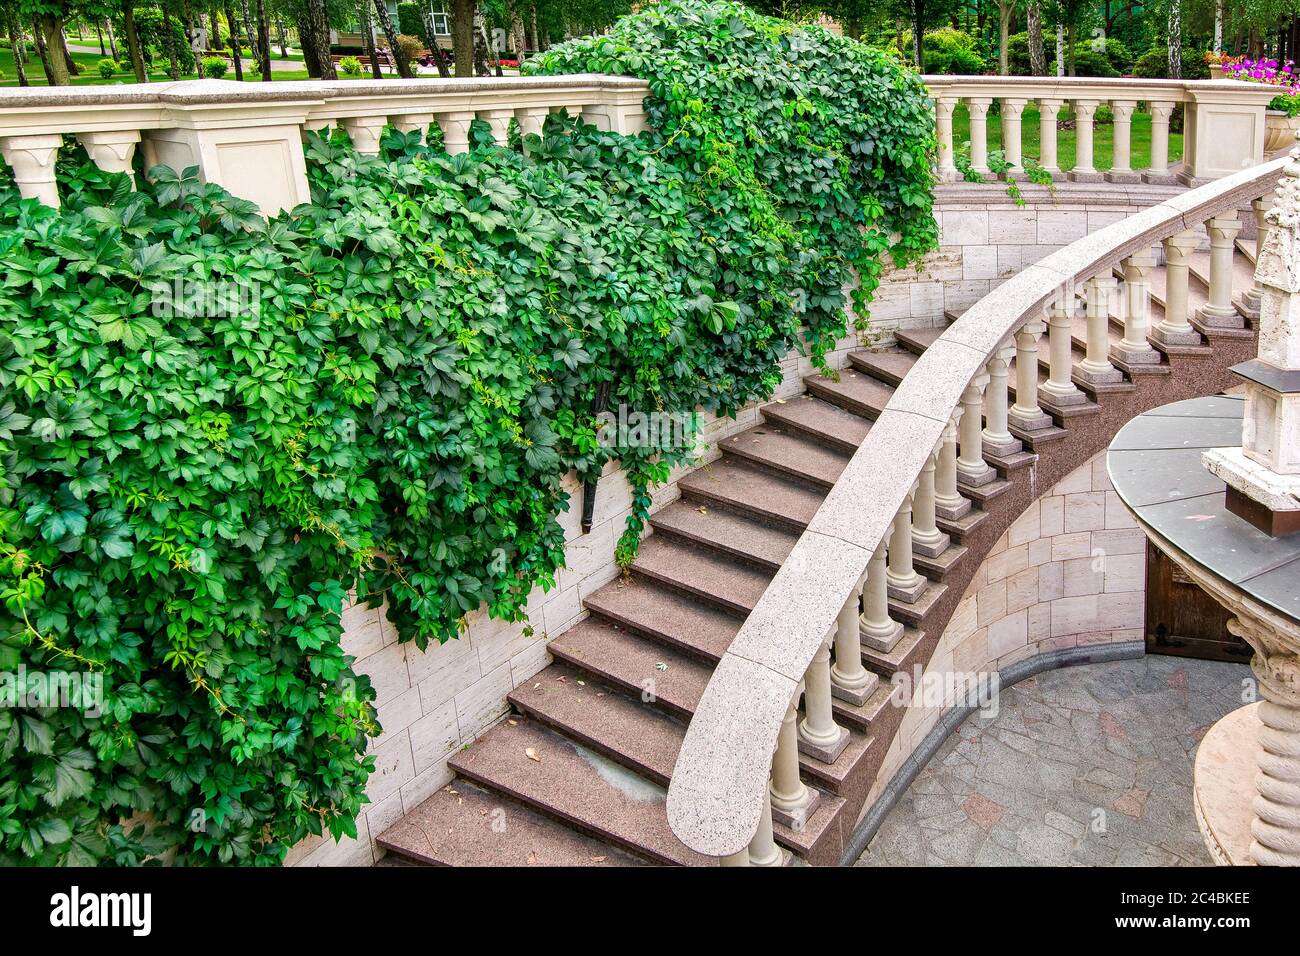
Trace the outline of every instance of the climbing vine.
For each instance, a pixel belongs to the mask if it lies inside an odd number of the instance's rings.
[[[602,431],[596,398],[643,413],[731,412],[774,389],[782,357],[802,342],[817,362],[847,330],[847,295],[864,321],[884,264],[916,262],[936,241],[929,196],[932,131],[922,83],[890,58],[818,29],[761,17],[736,4],[691,1],[638,12],[603,37],[566,43],[536,62],[535,70],[632,73],[650,80],[650,132],[628,138],[555,114],[540,136],[500,147],[475,123],[470,153],[447,156],[437,135],[386,133],[379,157],[360,156],[340,131],[307,143],[311,202],[269,220],[190,170],[153,169],[136,181],[98,171],[70,144],[59,167],[61,210],[20,199],[10,182],[0,195],[0,387],[0,673],[19,676],[0,691],[0,863],[280,862],[288,846],[311,834],[352,835],[372,763],[366,741],[379,731],[370,685],[340,648],[340,612],[348,599],[385,603],[401,638],[420,646],[455,638],[471,610],[523,621],[530,592],[551,586],[564,558],[565,474],[592,477],[619,458],[633,486],[634,507],[618,555],[629,560],[647,514],[650,488],[691,455],[691,435]],[[58,674],[67,700],[50,699]]]

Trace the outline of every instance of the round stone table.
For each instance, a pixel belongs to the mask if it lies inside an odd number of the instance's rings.
[[[1290,645],[1300,633],[1300,534],[1272,537],[1225,509],[1225,483],[1202,465],[1201,453],[1209,448],[1240,447],[1244,400],[1229,395],[1176,402],[1147,412],[1124,425],[1109,447],[1107,467],[1116,494],[1142,527],[1148,538],[1235,616],[1228,628],[1249,641],[1257,653],[1253,666],[1261,681],[1272,674],[1266,665],[1261,673],[1260,646]],[[1252,865],[1252,826],[1256,826],[1256,782],[1261,754],[1262,704],[1253,703],[1229,714],[1212,727],[1200,744],[1194,766],[1194,809],[1210,854],[1222,865]]]

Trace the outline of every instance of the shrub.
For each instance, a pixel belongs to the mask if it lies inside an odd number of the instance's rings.
[[[338,62],[338,69],[343,75],[351,77],[358,77],[362,75],[363,69],[361,62],[356,56],[344,56]]]
[[[1285,93],[1277,96],[1269,102],[1268,109],[1282,111],[1289,117],[1300,115],[1300,93]]]
[[[122,71],[120,66],[113,58],[101,58],[97,63],[97,70],[102,78],[109,79],[117,73]]]
[[[351,835],[374,759],[363,754],[377,732],[372,689],[340,649],[340,610],[353,587],[361,601],[384,602],[401,639],[418,644],[455,639],[471,610],[522,622],[535,587],[552,588],[564,558],[565,475],[593,476],[619,458],[633,486],[633,507],[617,555],[626,561],[646,520],[650,487],[693,454],[670,435],[602,435],[591,399],[607,382],[610,408],[729,414],[773,391],[788,351],[805,340],[816,364],[847,331],[846,287],[864,314],[885,262],[915,263],[937,242],[930,197],[933,124],[923,83],[885,55],[825,31],[761,17],[740,4],[691,2],[651,5],[602,36],[566,42],[527,64],[531,72],[634,72],[649,80],[648,132],[627,138],[555,113],[526,151],[496,146],[483,123],[473,124],[471,151],[455,156],[389,129],[376,156],[359,155],[343,135],[309,137],[305,153],[312,200],[265,222],[253,206],[186,172],[155,168],[139,188],[88,163],[59,165],[63,208],[44,207],[0,181],[0,311],[0,670],[97,672],[109,690],[104,709],[0,707],[0,863],[136,863],[168,851],[178,863],[278,863],[289,845],[311,833]],[[214,294],[232,285],[255,294],[237,303]]]
[[[408,61],[414,62],[425,48],[424,42],[415,36],[404,34],[399,34],[396,38],[398,46],[406,56]]]
[[[1140,78],[1151,79],[1168,78],[1168,49],[1163,46],[1154,46],[1136,60],[1133,70],[1134,75]],[[1181,59],[1183,79],[1209,79],[1209,67],[1202,54],[1184,48]]]
[[[224,57],[216,56],[210,57],[205,57],[202,61],[203,75],[209,78],[219,79],[225,76],[231,64]]]
[[[977,75],[986,71],[986,63],[979,53],[975,39],[963,32],[952,28],[943,28],[923,34],[923,47],[926,72],[936,74]]]
[[[1074,61],[1075,75],[1082,77],[1116,77],[1120,75],[1119,71],[1114,67],[1104,51],[1089,44],[1081,44],[1075,46]]]

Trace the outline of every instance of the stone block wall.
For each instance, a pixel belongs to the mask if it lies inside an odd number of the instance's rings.
[[[1035,502],[1003,534],[975,574],[939,642],[925,673],[929,682],[939,675],[989,673],[1044,652],[1085,645],[1142,640],[1144,632],[1146,559],[1145,535],[1121,504],[1106,475],[1104,451],[1069,474]],[[924,706],[925,701],[910,705],[866,803],[868,809],[945,712],[947,705]]]

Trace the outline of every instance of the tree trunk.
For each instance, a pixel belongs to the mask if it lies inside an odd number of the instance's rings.
[[[924,73],[923,33],[924,29],[924,0],[911,0],[913,36],[913,51],[914,59],[918,72]]]
[[[476,0],[452,0],[452,32],[455,74],[458,77],[470,77],[474,75],[474,20]]]
[[[1064,75],[1064,33],[1062,24],[1058,23],[1056,26],[1056,53],[1055,57],[1056,73],[1058,77]]]
[[[76,76],[81,74],[81,68],[73,58],[67,43],[66,32],[63,21],[60,17],[60,24],[58,32],[58,38],[63,51],[68,70],[70,76]]]
[[[1213,51],[1217,54],[1222,53],[1223,41],[1224,11],[1224,4],[1223,0],[1215,0],[1214,28]]]
[[[134,19],[134,0],[123,0],[122,4],[123,20],[128,50],[132,66],[137,82],[143,83],[148,81],[141,47]]]
[[[261,66],[261,79],[265,82],[272,81],[270,37],[270,29],[265,0],[256,0],[258,39],[258,47]]]
[[[172,18],[169,10],[164,4],[161,8],[162,19],[161,25],[164,48],[169,60],[169,76],[175,82],[180,79],[180,73],[175,34],[172,27]]]
[[[482,46],[485,72],[494,72],[497,77],[503,76],[498,52],[490,39],[486,25],[486,17],[479,13],[476,17],[476,27]]]
[[[380,26],[388,41],[398,74],[402,78],[408,79],[413,78],[411,67],[406,55],[397,41],[397,34],[386,4],[383,0],[374,0],[375,9],[379,19]]]
[[[7,15],[7,25],[13,57],[20,87],[28,87],[30,83],[27,77],[24,62],[24,55],[25,51],[22,36],[22,32],[16,14],[11,11]]]
[[[43,13],[38,16],[41,38],[38,44],[38,49],[43,47],[44,51],[43,59],[46,66],[47,83],[52,86],[70,85],[70,77],[62,35],[62,20],[53,14]]]
[[[1181,0],[1170,0],[1168,16],[1168,49],[1169,79],[1181,79]]]
[[[287,33],[284,22],[281,18],[277,17],[275,21],[277,33],[277,41],[281,51],[281,58],[288,58],[287,45]]]
[[[1066,31],[1067,61],[1067,74],[1070,76],[1076,76],[1075,41],[1076,43],[1076,26],[1070,25]]]
[[[535,24],[531,7],[528,12],[523,16],[524,46],[530,52],[536,50]]]
[[[251,57],[260,63],[261,58],[260,49],[256,40],[256,30],[253,24],[248,0],[242,0],[242,13],[245,35],[248,37]]]
[[[1026,8],[1030,65],[1030,74],[1038,76],[1046,75],[1047,71],[1045,55],[1045,47],[1043,35],[1039,2],[1035,0],[1030,0]]]
[[[242,48],[239,31],[239,22],[234,13],[233,7],[228,4],[225,9],[229,32],[232,56],[236,80],[243,82]]]
[[[306,0],[307,14],[307,22],[299,24],[299,36],[305,48],[308,44],[312,45],[319,78],[330,80],[338,79],[329,48],[329,29],[324,0]]]
[[[999,14],[999,75],[1004,76],[1008,75],[1009,70],[1007,45],[1010,32],[1010,22],[1014,9],[1014,0],[999,0],[998,6]]]
[[[215,6],[209,13],[209,27],[208,50],[218,50],[223,49],[220,30],[220,20]]]
[[[445,78],[451,77],[450,70],[443,50],[439,45],[432,18],[429,8],[421,6],[421,17],[429,47],[440,77]]]
[[[100,22],[96,18],[95,26],[101,57],[107,57],[107,50],[105,45],[105,41]]]
[[[113,59],[118,60],[119,54],[117,46],[111,18],[105,18],[104,25],[106,30],[109,47]]]
[[[364,48],[367,56],[370,61],[372,76],[377,80],[384,78],[379,64],[373,29],[370,18],[369,7],[369,0],[359,0],[357,7]]]

